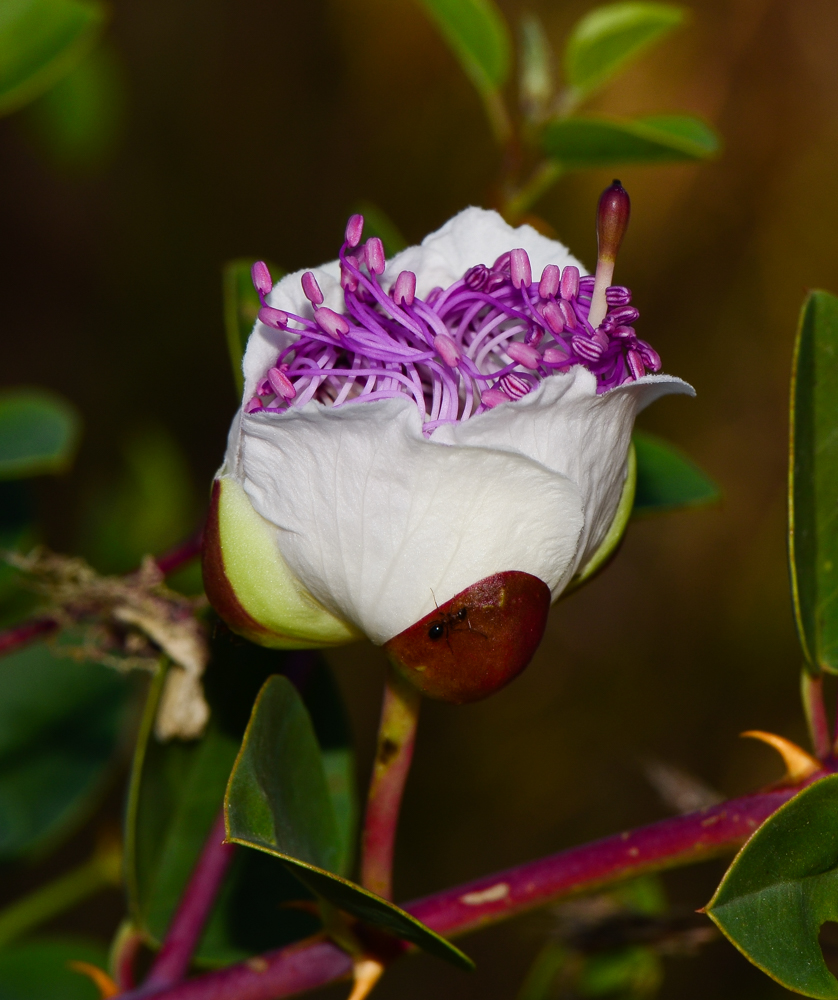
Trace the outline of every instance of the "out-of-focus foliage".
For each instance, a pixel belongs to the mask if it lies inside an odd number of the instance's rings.
[[[57,657],[41,644],[4,657],[0,674],[0,860],[39,848],[57,839],[81,822],[95,803],[118,748],[126,715],[128,688],[126,679],[102,666]]]
[[[72,460],[79,439],[80,421],[77,412],[69,403],[52,393],[39,389],[17,389],[0,393],[0,479],[16,479],[64,471]]]
[[[31,941],[0,950],[0,996],[5,1000],[100,1000],[99,991],[90,979],[69,968],[70,961],[83,961],[102,968],[107,965],[107,950],[97,942],[79,938],[65,938],[58,940]]]
[[[104,25],[106,14],[105,5],[94,0],[6,0],[0,9],[0,114],[8,114],[45,92],[81,61],[94,45]]]
[[[636,451],[637,477],[633,509],[633,515],[638,516],[713,503],[721,497],[719,488],[694,462],[672,445],[662,439],[647,433],[636,431],[633,436]]]

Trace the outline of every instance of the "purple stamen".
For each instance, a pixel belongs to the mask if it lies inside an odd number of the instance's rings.
[[[263,304],[272,286],[266,265],[253,265],[253,280],[262,301],[259,320],[290,335],[274,364],[258,382],[254,396],[244,405],[244,413],[281,413],[314,400],[323,405],[336,407],[381,399],[408,397],[420,411],[426,436],[442,424],[466,420],[504,402],[513,402],[533,391],[544,379],[580,364],[596,375],[598,394],[660,368],[660,358],[648,344],[638,339],[633,324],[638,317],[628,289],[610,286],[606,291],[606,314],[595,329],[588,320],[595,280],[572,267],[545,266],[538,284],[533,283],[529,256],[520,247],[503,254],[490,266],[476,264],[448,288],[433,288],[424,299],[416,297],[416,275],[406,270],[399,273],[388,294],[379,282],[387,264],[381,239],[372,237],[359,249],[364,219],[354,215],[347,224],[345,241],[339,253],[345,312],[339,313],[323,305],[323,294],[312,271],[302,277],[303,292],[314,307],[313,319],[290,314]]]
[[[309,271],[302,276],[301,283],[303,291],[306,297],[315,307],[320,305],[324,302],[324,297],[322,292],[313,273]]]

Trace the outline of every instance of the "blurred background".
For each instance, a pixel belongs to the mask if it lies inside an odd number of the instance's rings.
[[[721,484],[725,497],[718,507],[634,522],[618,557],[605,575],[554,608],[544,643],[529,669],[510,688],[484,703],[459,708],[426,703],[404,810],[397,861],[396,898],[402,900],[669,814],[645,775],[650,761],[664,761],[697,776],[728,797],[779,778],[779,762],[768,748],[738,739],[743,729],[760,728],[806,742],[798,691],[800,661],[788,593],[785,546],[788,379],[797,314],[807,287],[837,291],[838,6],[825,0],[692,0],[691,21],[595,97],[589,108],[622,115],[686,110],[707,118],[723,136],[723,154],[708,164],[621,168],[634,208],[616,273],[642,312],[638,332],[660,351],[665,370],[694,384],[698,399],[666,398],[640,417],[640,425],[678,444]],[[148,0],[141,4],[118,1],[94,72],[108,81],[95,130],[66,117],[50,95],[0,122],[0,312],[3,385],[38,384],[58,391],[76,404],[84,417],[84,440],[72,473],[38,483],[38,500],[51,547],[88,556],[103,571],[125,570],[151,543],[158,552],[188,534],[201,515],[237,401],[225,345],[220,267],[232,257],[266,258],[290,270],[334,258],[347,216],[362,200],[373,200],[414,243],[467,204],[488,204],[499,159],[479,99],[432,24],[412,0],[239,0]],[[377,997],[512,998],[551,924],[544,911],[464,939],[479,968],[470,978],[426,957],[402,963],[384,978]],[[661,997],[767,997],[785,993],[719,940],[694,959],[669,961]],[[533,209],[583,261],[595,262],[595,204],[612,171],[567,175]],[[363,781],[371,763],[384,657],[367,644],[328,653],[349,704]],[[556,47],[590,3],[498,0],[511,25],[529,10],[540,14]],[[725,866],[719,861],[665,876],[672,903],[691,911],[707,902]],[[71,926],[110,936],[119,917],[119,896],[86,904]],[[136,540],[121,531],[125,503],[147,515]],[[27,873],[15,870],[10,885],[24,886]]]

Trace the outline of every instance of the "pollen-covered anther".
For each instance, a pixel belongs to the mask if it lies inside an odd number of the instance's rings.
[[[386,259],[383,244],[380,238],[376,237],[370,237],[365,244],[365,256],[367,265],[371,274],[380,275],[384,273],[386,266]]]
[[[359,245],[363,233],[364,223],[364,217],[360,214],[353,214],[348,220],[345,231],[345,241],[350,247],[354,248]]]
[[[485,406],[490,409],[495,407],[503,403],[512,401],[510,396],[509,396],[501,390],[496,388],[491,388],[484,391],[482,395],[482,400]]]
[[[301,281],[303,291],[306,297],[314,306],[318,306],[322,304],[324,300],[324,296],[314,275],[311,271],[303,273]]]
[[[267,377],[270,387],[276,395],[284,399],[289,400],[294,399],[296,395],[296,390],[293,385],[284,372],[277,368],[273,368],[269,370]]]
[[[561,276],[561,270],[557,265],[549,264],[544,267],[538,289],[539,297],[543,299],[548,299],[555,296],[559,291]]]
[[[542,363],[542,356],[535,347],[519,342],[514,342],[509,344],[506,350],[509,357],[519,364],[531,369],[536,369]]]
[[[509,258],[510,277],[514,288],[519,289],[523,286],[528,288],[532,282],[532,275],[531,266],[528,254],[524,249],[518,248],[511,251]]]
[[[323,306],[316,310],[315,315],[315,320],[318,326],[325,332],[338,339],[349,332],[349,324],[345,318],[327,307]]]
[[[258,314],[258,319],[266,325],[276,329],[283,329],[287,326],[288,320],[288,315],[281,310],[268,306],[262,306]]]
[[[416,275],[410,271],[403,271],[399,273],[393,288],[393,298],[397,305],[412,305],[414,301],[416,288]]]
[[[254,287],[262,298],[272,290],[272,281],[269,269],[265,263],[261,261],[257,261],[252,265],[251,272],[251,276]]]
[[[565,300],[569,300],[577,296],[579,292],[579,286],[580,272],[574,265],[569,265],[564,268],[561,278],[560,289],[561,298]]]
[[[545,305],[543,311],[543,316],[546,322],[554,334],[560,334],[564,331],[565,325],[563,314],[557,303],[553,301],[548,301]]]
[[[434,339],[433,344],[436,351],[448,367],[454,368],[458,367],[462,358],[462,353],[453,338],[446,334],[438,334]]]

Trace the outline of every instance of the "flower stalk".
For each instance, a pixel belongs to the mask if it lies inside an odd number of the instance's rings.
[[[658,822],[551,855],[406,904],[405,909],[441,935],[456,936],[521,914],[573,894],[592,891],[634,876],[695,863],[736,849],[777,809],[808,784],[838,770],[831,764],[798,785],[780,787],[735,799],[704,810]],[[277,1000],[351,976],[352,957],[321,935],[291,946],[153,993],[155,1000]],[[134,1000],[151,995],[144,992],[125,993],[122,1000]]]
[[[387,672],[375,761],[369,789],[362,841],[361,885],[388,900],[392,899],[392,872],[396,831],[403,793],[413,754],[421,694],[391,665]]]

